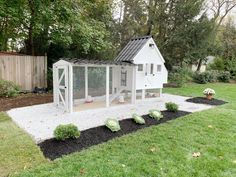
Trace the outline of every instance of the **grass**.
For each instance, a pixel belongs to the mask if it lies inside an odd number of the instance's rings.
[[[203,84],[195,84],[191,83],[186,85],[182,88],[165,88],[164,92],[179,95],[196,97],[197,96],[203,96],[203,93],[202,93],[205,88],[211,88],[215,90],[216,91],[216,95],[213,97],[231,102],[228,104],[223,106],[223,108],[236,110],[236,84],[221,83]]]
[[[231,103],[208,110],[192,114],[169,122],[165,124],[144,129],[132,134],[121,137],[100,145],[95,146],[83,151],[66,156],[52,162],[44,162],[41,154],[28,137],[11,123],[5,115],[0,115],[5,120],[8,127],[3,132],[1,129],[1,134],[8,134],[9,126],[13,127],[13,133],[7,136],[14,140],[4,138],[5,148],[0,150],[6,153],[13,146],[14,152],[17,149],[17,153],[5,155],[5,159],[20,159],[24,155],[28,160],[23,163],[33,166],[37,166],[32,163],[42,163],[42,165],[29,169],[24,170],[15,176],[30,177],[46,177],[44,176],[53,177],[89,176],[116,177],[126,176],[137,177],[141,176],[144,177],[156,176],[167,177],[187,177],[194,176],[201,177],[210,176],[219,177],[223,176],[227,177],[236,176],[236,85],[230,84],[220,84],[215,84],[202,85],[194,84],[190,84],[182,88],[172,88],[163,90],[166,92],[180,95],[195,96],[201,96],[204,88],[209,87],[216,90],[216,97],[230,102]],[[15,141],[19,143],[24,141],[24,146],[29,146],[29,148],[22,148],[22,151],[18,150],[20,148],[13,145]],[[12,162],[7,163],[14,166],[22,162],[7,160]],[[202,154],[198,158],[191,156],[195,152],[199,152]],[[23,151],[30,148],[28,154]],[[21,168],[25,165],[20,164]],[[30,161],[29,159],[35,159]]]
[[[43,162],[47,162],[47,161],[43,156],[40,150],[39,149],[33,142],[29,136],[14,124],[6,114],[0,112],[0,176],[8,176],[9,174],[13,174],[24,169],[27,169],[31,167],[36,166],[43,163]]]

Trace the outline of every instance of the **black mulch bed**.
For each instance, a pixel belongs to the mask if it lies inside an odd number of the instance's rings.
[[[227,103],[229,102],[225,102],[225,101],[212,98],[212,100],[209,100],[204,97],[195,97],[193,98],[188,99],[185,101],[189,102],[203,104],[214,105],[218,106],[216,105],[222,105]]]
[[[167,121],[171,120],[190,114],[190,112],[181,111],[175,112],[176,113],[166,111],[162,111],[163,117],[162,119],[158,121],[149,117],[150,116],[146,115],[141,116],[145,119],[146,123],[147,124],[141,125],[137,124],[131,119],[127,119],[119,121],[121,128],[121,130],[115,133],[110,131],[107,127],[103,126],[92,128],[81,132],[81,136],[77,139],[70,139],[63,141],[57,141],[55,138],[47,140],[37,145],[39,145],[45,157],[49,158],[49,159],[53,160],[62,156],[63,155],[69,154],[75,152],[80,151],[83,149],[85,149],[94,145],[100,144],[112,139],[138,130],[147,127],[154,125],[156,125],[167,122]]]

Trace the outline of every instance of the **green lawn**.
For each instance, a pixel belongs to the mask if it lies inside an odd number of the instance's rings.
[[[189,84],[182,88],[165,88],[164,92],[165,92],[178,95],[189,96],[203,96],[202,93],[205,88],[213,88],[216,92],[216,93],[215,97],[221,99],[231,102],[229,104],[222,106],[227,109],[231,109],[236,110],[236,84],[229,84],[219,83],[215,83],[213,84]]]
[[[3,158],[9,162],[4,166],[2,161],[0,166],[1,170],[12,172],[12,171],[25,168],[23,163],[34,166],[33,168],[24,170],[15,176],[26,176],[56,177],[61,176],[65,177],[78,176],[88,176],[115,177],[128,176],[147,177],[154,176],[169,177],[174,176],[179,177],[202,176],[206,177],[210,176],[215,177],[221,176],[230,177],[236,176],[236,84],[212,84],[204,85],[190,84],[182,88],[177,88],[165,89],[164,92],[182,95],[195,96],[201,96],[204,88],[209,87],[215,89],[217,94],[216,97],[230,102],[229,104],[201,112],[195,113],[159,126],[155,126],[141,130],[135,133],[115,139],[103,144],[95,146],[83,151],[69,155],[54,161],[42,163],[44,161],[38,149],[26,135],[12,124],[5,115],[0,115],[6,121],[0,121],[6,124],[6,129],[4,125],[1,125],[0,132],[4,148],[1,147],[1,156],[4,152]],[[192,157],[192,152],[201,152],[200,158]],[[9,153],[11,147],[15,153]],[[25,160],[21,162],[20,160],[23,155]],[[10,164],[14,170],[7,168]],[[40,162],[43,165],[37,166]],[[10,128],[12,132],[7,132]],[[14,167],[19,165],[19,168]]]
[[[42,154],[38,147],[36,146],[28,135],[14,124],[6,114],[0,112],[0,176],[7,176],[7,175],[15,173],[15,172],[35,166],[47,161]]]

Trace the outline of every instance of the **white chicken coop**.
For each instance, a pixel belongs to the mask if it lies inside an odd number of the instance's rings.
[[[135,104],[137,99],[143,99],[157,96],[161,96],[161,92],[164,83],[167,83],[168,72],[164,64],[165,62],[159,50],[151,36],[146,36],[144,37],[136,38],[129,41],[128,43],[113,61],[90,60],[84,59],[61,59],[57,62],[53,64],[53,84],[54,88],[53,92],[54,96],[54,104],[67,112],[71,112],[89,109],[93,109],[112,106],[120,104]]]

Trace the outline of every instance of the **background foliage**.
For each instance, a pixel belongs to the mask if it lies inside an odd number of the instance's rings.
[[[229,12],[236,6],[236,0],[213,0],[209,1],[205,0],[100,0],[66,0],[62,1],[40,0],[0,0],[0,51],[15,51],[31,55],[48,55],[49,67],[61,57],[72,57],[96,59],[108,59],[112,60],[122,48],[131,38],[146,35],[152,35],[165,59],[167,68],[172,71],[174,66],[184,67],[192,64],[196,64],[200,67],[209,55],[217,56],[223,60],[223,65],[219,68],[231,72],[232,76],[236,76],[236,31],[234,20],[228,17]]]

